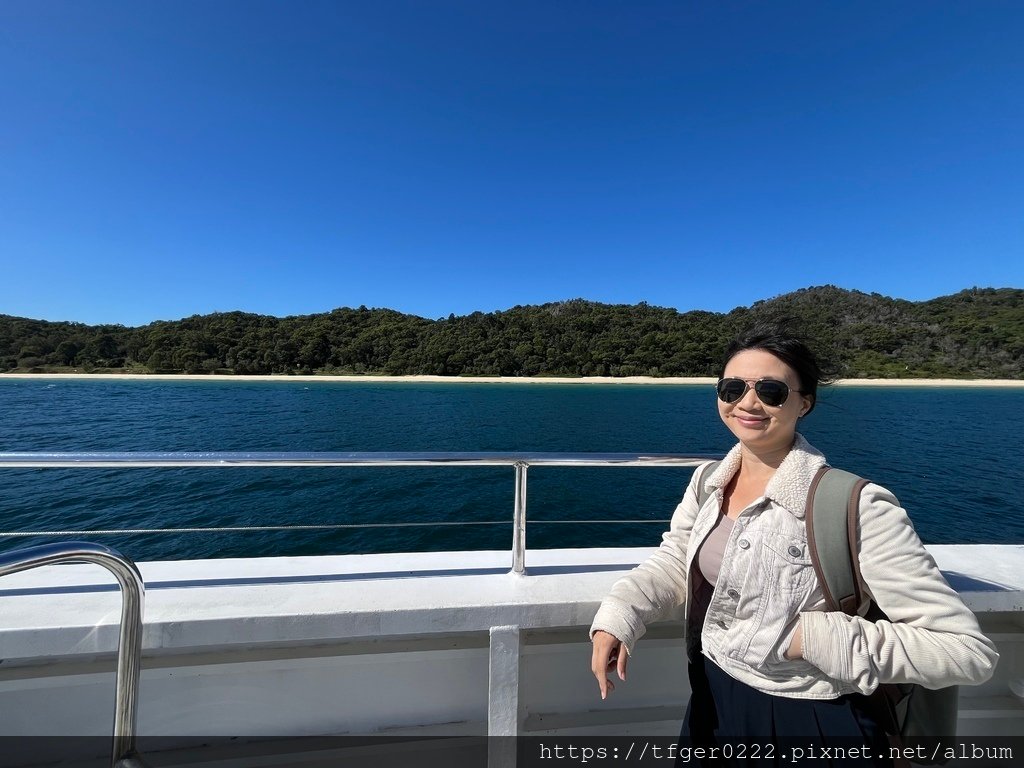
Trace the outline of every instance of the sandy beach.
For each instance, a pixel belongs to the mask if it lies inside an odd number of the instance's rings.
[[[445,383],[553,384],[619,384],[642,385],[713,385],[717,380],[712,377],[647,377],[643,376],[621,377],[478,377],[418,375],[412,376],[334,375],[209,375],[155,374],[65,373],[47,374],[13,373],[0,375],[0,380],[26,379],[49,380],[85,379],[93,380],[202,381],[239,381],[349,383],[420,383],[424,382]],[[979,387],[1024,388],[1024,380],[978,379],[844,379],[835,381],[833,386],[898,387]]]

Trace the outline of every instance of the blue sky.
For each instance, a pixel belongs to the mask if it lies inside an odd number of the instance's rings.
[[[3,0],[0,8],[0,270],[4,284],[0,314],[127,325],[233,309],[284,316],[364,304],[434,317],[573,298],[721,311],[800,288],[825,283],[919,301],[973,286],[1024,287],[1024,4],[1017,2],[607,2],[600,0],[301,2]]]

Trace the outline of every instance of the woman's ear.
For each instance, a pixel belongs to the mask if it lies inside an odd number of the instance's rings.
[[[814,405],[814,400],[813,396],[802,396],[802,404],[800,412],[798,417],[802,417],[811,411]]]

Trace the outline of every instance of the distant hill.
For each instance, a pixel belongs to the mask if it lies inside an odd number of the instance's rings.
[[[1024,289],[974,288],[921,303],[826,286],[804,289],[723,313],[677,310],[646,305],[607,305],[580,299],[430,320],[385,309],[341,308],[328,313],[280,318],[237,312],[210,314],[132,328],[34,320],[0,315],[0,371],[109,371],[262,374],[281,373],[604,376],[711,376],[719,374],[720,356],[729,339],[758,319],[787,318],[813,342],[837,377],[895,377],[1024,378]]]

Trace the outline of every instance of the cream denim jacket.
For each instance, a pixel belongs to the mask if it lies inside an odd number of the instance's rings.
[[[699,637],[702,653],[736,679],[762,692],[796,698],[827,699],[854,692],[869,694],[882,682],[911,682],[932,688],[985,682],[992,674],[998,655],[991,641],[981,634],[976,618],[945,580],[893,494],[871,483],[862,492],[858,533],[861,571],[867,591],[891,620],[875,622],[825,609],[822,591],[810,561],[804,519],[806,499],[815,472],[826,463],[824,456],[797,434],[793,448],[769,482],[764,495],[740,512],[724,549],[722,567],[702,628],[685,628],[687,655],[691,658]],[[720,515],[723,490],[740,466],[738,444],[709,477],[704,478],[706,467],[697,468],[658,551],[615,584],[597,614],[590,631],[604,630],[621,640],[631,656],[648,623],[668,617],[681,605],[685,625],[692,596],[689,587],[700,577],[694,555]],[[791,660],[784,657],[799,620],[802,624],[804,658]],[[704,482],[711,493],[703,508],[697,509],[697,482]]]

